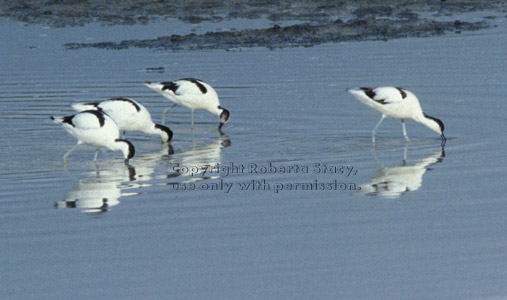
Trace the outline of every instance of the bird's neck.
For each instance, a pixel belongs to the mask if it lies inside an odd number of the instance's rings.
[[[417,116],[417,117],[413,119],[424,125],[435,132],[439,134],[441,134],[442,133],[439,125],[433,118],[428,116],[423,113]]]
[[[219,116],[220,116],[220,115],[222,111],[222,109],[218,108],[218,106],[212,108],[211,107],[208,111],[213,114]]]

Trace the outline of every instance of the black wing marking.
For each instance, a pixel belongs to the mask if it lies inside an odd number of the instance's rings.
[[[163,82],[159,83],[163,85],[162,90],[162,91],[167,90],[171,90],[173,93],[178,94],[177,90],[180,87],[178,83],[174,82]],[[196,85],[203,94],[207,93],[207,88],[202,84],[200,80],[193,78],[183,78],[178,80],[184,80],[192,83]]]
[[[180,80],[185,80],[191,82],[195,84],[203,94],[206,94],[207,92],[207,90],[205,86],[201,83],[202,81],[198,79],[192,78],[184,78]]]
[[[365,92],[366,95],[373,100],[374,100],[375,95],[376,95],[374,91],[373,92],[373,88],[365,87],[361,87],[360,89]]]
[[[400,93],[402,97],[402,99],[405,99],[407,95],[406,93],[402,88],[396,87],[396,88]]]
[[[113,97],[115,98],[111,98],[110,100],[119,101],[123,101],[127,102],[131,104],[135,107],[135,108],[138,113],[141,109],[138,104],[134,102],[130,99],[123,97]]]
[[[98,107],[100,103],[101,102],[87,102],[89,103],[85,103],[85,105],[88,105],[96,107],[98,109],[100,108]]]
[[[170,90],[174,93],[176,94],[176,92],[179,87],[179,85],[173,82],[163,82],[159,83],[163,85],[162,90],[162,91],[166,90]]]
[[[377,100],[372,99],[375,101],[380,104],[384,104],[383,105],[390,103],[388,102],[386,102],[385,99]]]
[[[89,110],[81,112],[84,113],[90,113],[96,116],[99,122],[101,128],[102,127],[103,127],[105,122],[105,118],[103,113],[101,111],[97,110]]]
[[[376,102],[380,104],[387,104],[389,103],[384,100],[386,99],[375,99],[373,98],[377,95],[376,94],[373,89],[374,88],[365,87],[361,87],[360,89],[365,92],[366,95],[371,99]]]
[[[75,127],[72,121],[72,120],[75,115],[71,115],[73,116],[67,116],[63,117],[63,119],[62,123],[66,123],[74,127]]]

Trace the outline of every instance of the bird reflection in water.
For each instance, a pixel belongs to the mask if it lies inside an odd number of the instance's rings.
[[[171,157],[171,165],[167,178],[178,178],[186,183],[202,180],[215,179],[219,177],[216,173],[210,174],[206,174],[207,168],[221,163],[221,154],[222,148],[229,147],[231,144],[231,140],[227,134],[221,133],[219,138],[204,146],[194,146],[190,149],[181,153],[177,153]],[[170,182],[167,184],[174,184],[179,182]]]
[[[128,192],[124,191],[131,188],[125,182],[135,180],[136,174],[135,168],[128,164],[122,163],[116,163],[109,168],[101,170],[98,164],[95,164],[95,172],[90,172],[91,176],[81,179],[65,196],[65,200],[60,200],[55,203],[55,208],[78,208],[85,213],[95,214],[105,212],[109,210],[120,203],[120,197],[136,195],[139,193]]]
[[[403,163],[399,166],[391,167],[384,167],[376,171],[374,176],[367,182],[360,185],[361,192],[368,195],[378,196],[377,195],[388,198],[397,198],[406,192],[418,190],[422,185],[423,175],[429,170],[431,170],[430,166],[443,162],[445,155],[444,143],[443,142],[440,148],[427,157],[416,161],[416,163],[412,165],[407,165],[407,144],[405,142]],[[378,158],[375,145],[373,145],[373,149],[375,157],[378,161]]]
[[[221,137],[214,140],[209,144],[201,147],[194,146],[190,149],[179,153],[175,151],[171,144],[163,143],[162,150],[152,153],[141,154],[128,163],[118,160],[96,163],[95,170],[87,173],[85,178],[79,179],[78,183],[65,195],[65,199],[55,202],[55,208],[78,208],[85,213],[96,214],[106,212],[120,203],[120,198],[140,194],[139,189],[149,187],[156,184],[167,185],[167,179],[186,174],[167,174],[166,167],[167,163],[172,165],[177,164],[181,166],[200,166],[218,164],[221,160],[221,149],[232,144],[227,134],[221,134]],[[197,179],[209,179],[202,176]]]
[[[95,164],[95,170],[87,173],[85,178],[81,179],[65,196],[65,200],[58,201],[54,204],[56,208],[78,208],[86,213],[100,213],[108,211],[114,206],[119,205],[121,197],[137,195],[139,192],[127,192],[130,190],[151,186],[155,169],[160,164],[160,160],[169,157],[174,153],[172,145],[164,142],[161,150],[153,153],[148,153],[140,155],[128,163],[124,163],[118,160],[112,160]]]

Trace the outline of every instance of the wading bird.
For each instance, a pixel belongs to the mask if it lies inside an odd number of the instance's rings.
[[[73,109],[77,111],[94,110],[98,110],[102,111],[112,118],[117,124],[120,131],[123,131],[124,136],[126,131],[134,131],[141,132],[152,135],[159,135],[163,143],[171,140],[173,136],[173,132],[166,126],[153,123],[150,113],[143,105],[132,99],[120,97],[116,97],[102,102],[79,103],[75,103],[71,105]]]
[[[165,116],[169,109],[177,105],[185,107],[191,110],[192,116],[192,130],[194,127],[193,114],[194,110],[205,110],[220,117],[220,122],[218,128],[220,131],[222,127],[229,119],[230,114],[228,110],[220,106],[218,95],[214,89],[208,84],[200,80],[191,78],[185,78],[169,82],[153,82],[145,81],[145,85],[151,89],[159,93],[169,100],[175,103],[173,106],[168,108],[163,111],[163,116],[162,123],[165,124]]]
[[[441,120],[430,116],[423,112],[416,96],[411,91],[396,87],[379,87],[375,88],[365,87],[350,89],[346,90],[364,104],[373,110],[382,114],[382,117],[373,130],[372,135],[372,141],[375,142],[375,137],[377,129],[385,117],[389,117],[397,119],[401,119],[404,138],[409,141],[406,131],[404,119],[411,119],[424,125],[440,135],[443,142],[445,142],[446,138],[443,133],[444,129],[444,125]]]
[[[121,151],[126,161],[133,157],[135,153],[135,149],[131,142],[119,138],[119,130],[117,125],[113,119],[106,114],[99,110],[86,110],[74,115],[62,117],[58,116],[51,116],[50,118],[78,140],[77,144],[63,156],[64,164],[70,153],[76,149],[81,144],[89,144],[97,148],[94,159],[96,162],[98,154],[98,148],[106,148],[112,151]]]

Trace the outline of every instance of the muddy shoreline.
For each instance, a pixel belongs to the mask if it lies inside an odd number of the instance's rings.
[[[10,1],[0,0],[0,16],[32,24],[43,24],[53,27],[81,26],[88,23],[98,22],[106,26],[146,24],[155,20],[166,18],[176,18],[185,23],[218,22],[234,19],[268,19],[276,25],[261,29],[247,29],[227,31],[210,31],[200,34],[190,33],[182,35],[168,34],[155,39],[139,40],[125,40],[120,42],[76,43],[65,44],[66,49],[96,48],[111,49],[145,48],[179,50],[225,49],[248,47],[263,47],[274,48],[304,46],[311,46],[323,43],[347,41],[378,40],[387,40],[397,38],[431,36],[478,30],[493,26],[491,20],[500,17],[506,18],[507,8],[505,1],[470,1],[466,0],[450,1],[338,1],[329,3],[328,1],[297,1],[272,3],[271,1],[147,1],[121,1],[113,5],[94,0],[85,1],[67,0],[58,0],[46,1],[41,5],[40,1]],[[492,12],[492,15],[479,20],[467,20],[463,14],[478,11]],[[296,21],[296,25],[277,25],[287,20]]]

